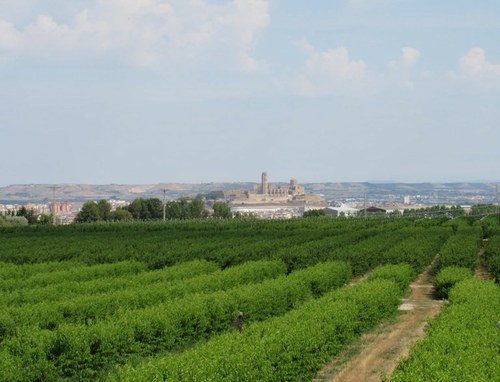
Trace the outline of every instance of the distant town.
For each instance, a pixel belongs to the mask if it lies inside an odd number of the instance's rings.
[[[333,216],[354,216],[369,210],[388,213],[396,211],[402,212],[407,209],[420,209],[435,205],[460,206],[466,209],[479,204],[495,204],[498,200],[498,187],[496,183],[423,183],[417,184],[395,183],[312,183],[300,184],[298,180],[292,178],[289,183],[277,182],[272,184],[267,172],[263,172],[259,183],[217,183],[189,184],[169,183],[149,185],[14,185],[0,188],[0,215],[15,215],[23,208],[37,215],[54,215],[57,224],[68,224],[74,221],[83,204],[87,201],[108,200],[112,210],[125,207],[138,198],[159,198],[163,203],[174,200],[199,198],[203,200],[209,210],[215,201],[226,202],[233,213],[248,214],[263,218],[289,218],[301,216],[307,211],[320,209]]]

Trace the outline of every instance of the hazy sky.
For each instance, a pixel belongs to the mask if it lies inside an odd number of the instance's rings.
[[[500,179],[500,0],[488,0],[93,0],[0,0],[0,186],[17,183],[126,183],[259,181],[261,171],[267,170],[271,181],[285,181],[295,176],[300,182],[388,180],[412,182]]]

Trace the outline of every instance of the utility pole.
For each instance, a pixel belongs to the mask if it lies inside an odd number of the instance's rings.
[[[364,198],[364,218],[367,219],[367,196],[365,191]]]
[[[496,184],[496,203],[495,212],[500,222],[499,207],[499,199],[498,188],[498,184]]]
[[[166,189],[163,189],[163,221],[167,220],[166,219],[166,206],[165,202],[166,198]]]
[[[58,188],[58,187],[54,185],[50,187],[52,191],[52,205],[53,221],[53,225],[55,225],[57,224],[57,220],[56,201],[56,191]]]

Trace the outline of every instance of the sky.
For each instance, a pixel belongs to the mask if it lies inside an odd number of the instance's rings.
[[[176,182],[193,183],[259,181],[261,171],[267,171],[271,182],[296,178],[301,182],[352,182],[361,181],[438,182],[500,180],[500,1],[494,0],[107,0],[0,0],[0,187],[12,184],[54,183],[125,184]]]

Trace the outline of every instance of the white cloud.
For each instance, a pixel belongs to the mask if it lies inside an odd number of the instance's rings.
[[[251,72],[261,69],[264,63],[254,58],[251,54],[260,34],[270,23],[269,7],[268,0],[234,0],[222,5],[215,5],[205,0],[176,1],[150,0],[96,0],[93,4],[64,22],[57,22],[48,14],[39,15],[34,22],[24,28],[16,28],[13,24],[0,20],[0,54],[6,54],[39,58],[64,59],[77,57],[98,58],[109,57],[141,65],[169,65],[181,63],[188,66],[201,64],[205,66],[214,65]]]
[[[461,58],[459,62],[462,75],[470,77],[483,77],[481,78],[493,77],[500,78],[500,64],[494,64],[488,61],[486,57],[485,53],[483,49],[479,47],[475,47],[470,50],[468,54]]]
[[[20,43],[20,37],[17,32],[13,24],[0,20],[0,50],[10,50],[17,49]]]
[[[390,71],[392,75],[396,77],[403,85],[409,89],[413,89],[414,84],[412,80],[412,70],[413,66],[417,63],[420,57],[420,52],[414,48],[408,47],[403,47],[401,55],[399,59],[390,61],[388,66]]]
[[[383,91],[392,90],[398,91],[398,88],[413,89],[414,85],[412,77],[421,55],[420,51],[411,47],[402,47],[400,58],[388,62],[388,72],[377,72],[369,71],[367,63],[361,59],[353,59],[345,46],[318,51],[307,39],[303,38],[295,43],[296,47],[306,55],[302,73],[292,78],[278,80],[278,85],[298,95],[311,97],[335,94],[346,94],[364,97],[379,94]],[[434,78],[434,74],[429,71],[421,71],[416,75],[422,79]]]
[[[478,90],[496,90],[500,89],[500,64],[496,64],[487,60],[484,49],[478,47],[474,47],[464,56],[459,59],[459,67],[457,70],[449,72],[449,78],[454,81],[462,84],[466,84]]]
[[[333,93],[342,93],[354,91],[363,87],[363,84],[367,78],[367,66],[363,60],[354,60],[350,58],[348,50],[343,46],[336,48],[323,51],[318,51],[305,39],[301,39],[296,44],[307,56],[304,65],[304,72],[292,80],[289,85],[297,94],[305,96],[327,95]]]
[[[413,48],[408,47],[404,47],[402,50],[402,62],[406,65],[410,66],[416,63],[418,60],[420,56],[420,52],[417,50]]]
[[[335,49],[331,49],[321,52],[315,52],[310,55],[306,61],[305,65],[307,74],[312,77],[318,77],[333,80],[360,80],[365,76],[366,70],[366,65],[362,60],[354,61],[350,59],[348,51],[345,47],[342,46]]]

